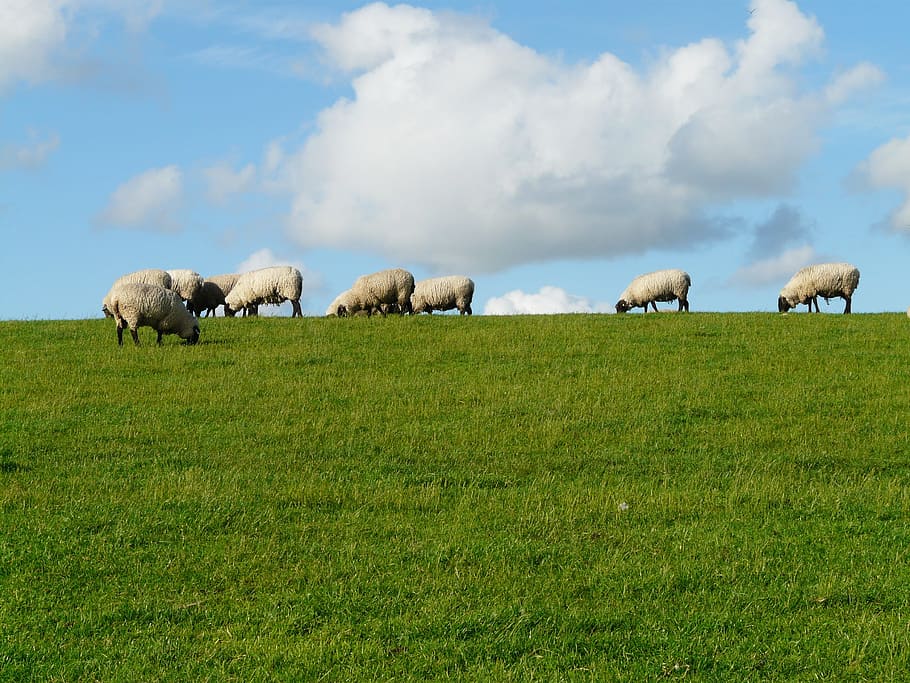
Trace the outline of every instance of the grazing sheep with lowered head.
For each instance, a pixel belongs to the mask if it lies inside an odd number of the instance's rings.
[[[300,303],[303,287],[303,277],[298,269],[288,266],[274,266],[243,273],[225,298],[225,312],[230,315],[242,309],[255,310],[262,304],[279,304],[290,300],[293,308],[292,317],[303,317]]]
[[[810,265],[799,270],[781,290],[778,301],[778,311],[784,313],[800,304],[807,304],[810,313],[814,304],[816,312],[820,312],[817,298],[821,296],[827,300],[836,297],[843,298],[846,302],[844,314],[851,313],[852,296],[859,284],[860,274],[859,270],[851,264],[842,262]]]
[[[461,315],[472,315],[471,305],[475,286],[473,281],[468,277],[453,275],[422,280],[415,283],[414,291],[411,297],[412,308],[414,313],[426,312],[432,314],[433,310],[445,311],[457,308]]]
[[[647,312],[649,303],[657,312],[656,302],[669,302],[678,299],[678,311],[689,311],[689,305],[687,296],[691,281],[690,276],[684,271],[677,269],[666,269],[637,276],[622,293],[615,307],[617,313],[625,313],[633,308],[641,306]]]
[[[408,313],[412,312],[411,301],[411,296],[414,290],[414,279],[412,274],[404,269],[396,268],[381,271],[359,277],[349,291],[346,301],[338,306],[336,313],[339,317],[353,315],[361,311],[371,314],[375,312],[385,315],[384,305],[397,305],[399,313]]]
[[[110,309],[117,325],[118,345],[122,346],[123,328],[129,327],[134,343],[139,346],[137,328],[141,326],[152,327],[157,333],[157,343],[161,344],[163,334],[176,334],[186,340],[188,344],[195,344],[198,340],[200,332],[197,319],[188,311],[177,293],[157,285],[141,283],[126,283],[113,288],[110,294]]]

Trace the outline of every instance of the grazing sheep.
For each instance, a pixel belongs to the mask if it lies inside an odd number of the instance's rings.
[[[225,313],[231,315],[242,309],[251,314],[262,304],[278,304],[290,300],[293,308],[292,317],[302,317],[300,302],[303,286],[303,277],[298,269],[288,266],[275,266],[247,272],[241,275],[234,286],[225,298]]]
[[[326,310],[325,315],[328,317],[335,317],[339,315],[339,308],[344,306],[345,310],[350,306],[352,301],[350,288],[340,294],[331,302]]]
[[[838,297],[843,298],[846,302],[844,314],[851,313],[852,296],[859,283],[860,271],[850,263],[826,263],[811,265],[800,269],[781,290],[778,301],[778,311],[784,313],[800,304],[807,304],[810,313],[814,304],[816,312],[820,312],[817,298],[820,296],[827,299]]]
[[[197,295],[203,284],[203,279],[200,274],[194,271],[186,269],[167,270],[171,278],[172,282],[171,289],[179,294],[184,301],[189,302]]]
[[[113,317],[110,309],[109,300],[110,293],[113,289],[122,284],[133,283],[138,283],[155,284],[166,289],[171,289],[172,285],[172,279],[170,275],[167,271],[159,269],[142,269],[124,275],[115,280],[110,290],[103,300],[102,311],[106,317]]]
[[[414,290],[414,279],[411,273],[403,269],[398,268],[385,270],[359,277],[349,292],[345,302],[338,306],[336,315],[343,316],[353,315],[361,311],[366,311],[368,315],[377,312],[385,316],[385,305],[395,304],[401,313],[412,313],[411,302],[411,296]]]
[[[118,345],[122,346],[123,327],[129,327],[134,343],[139,346],[137,328],[141,326],[152,327],[157,333],[157,343],[161,344],[163,334],[176,334],[186,340],[188,344],[195,344],[198,340],[200,332],[198,321],[186,308],[177,293],[154,284],[136,283],[127,283],[115,287],[110,293],[110,309],[117,325]]]
[[[431,314],[435,310],[445,311],[457,308],[461,315],[472,315],[471,304],[475,287],[474,283],[470,278],[454,275],[427,279],[416,282],[411,299],[412,308],[414,313],[426,312]]]
[[[684,271],[677,269],[666,269],[637,276],[622,293],[615,307],[617,313],[625,313],[633,308],[641,306],[647,312],[649,303],[657,312],[656,302],[668,302],[678,299],[678,311],[689,311],[689,305],[687,297],[691,281],[690,276]]]
[[[187,304],[189,311],[200,316],[204,310],[206,317],[215,314],[217,307],[225,304],[225,298],[230,292],[240,275],[236,274],[222,274],[205,278],[202,286],[195,296]]]

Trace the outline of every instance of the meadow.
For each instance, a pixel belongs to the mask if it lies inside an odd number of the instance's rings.
[[[910,673],[910,323],[904,314],[694,314],[426,317],[377,319],[203,319],[201,343],[191,348],[142,328],[143,347],[117,347],[113,322],[109,321],[0,321],[0,681],[267,680],[906,680]]]

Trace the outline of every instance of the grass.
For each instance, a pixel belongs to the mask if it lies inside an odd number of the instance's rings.
[[[903,680],[910,660],[910,349],[905,315],[778,315],[730,314],[351,319],[205,319],[195,348],[141,330],[144,347],[117,347],[113,323],[106,321],[0,322],[0,680],[657,680]]]

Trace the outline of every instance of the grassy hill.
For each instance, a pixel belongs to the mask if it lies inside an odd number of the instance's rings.
[[[118,348],[112,321],[2,322],[0,335],[0,680],[350,680],[455,678],[508,680],[783,679],[879,680],[905,677],[910,656],[910,434],[910,324],[905,315],[697,314],[391,318],[385,319],[204,319],[200,345],[186,348],[173,336],[156,348],[151,330],[139,331],[145,346]]]

